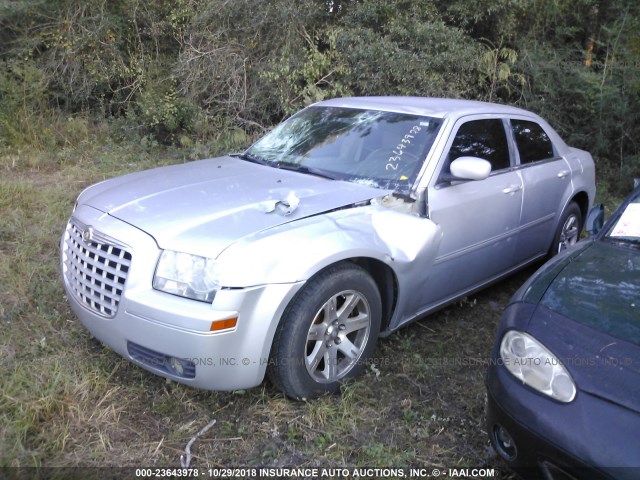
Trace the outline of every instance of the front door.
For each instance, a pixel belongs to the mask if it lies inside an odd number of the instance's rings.
[[[428,210],[430,219],[442,228],[443,237],[433,266],[420,290],[418,311],[435,306],[491,280],[514,266],[514,254],[519,226],[523,195],[522,181],[518,172],[512,169],[513,164],[502,119],[482,119],[463,122],[454,133],[454,137],[439,176],[449,173],[449,164],[460,156],[471,156],[486,159],[493,165],[490,177],[480,181],[438,182],[428,189]]]

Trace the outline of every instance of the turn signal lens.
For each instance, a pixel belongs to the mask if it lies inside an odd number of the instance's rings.
[[[227,319],[214,321],[211,324],[210,331],[218,331],[223,330],[230,329],[235,327],[237,323],[237,317]]]

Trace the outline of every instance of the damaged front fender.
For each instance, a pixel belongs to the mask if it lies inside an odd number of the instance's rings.
[[[258,285],[306,281],[321,270],[334,263],[355,258],[367,258],[377,260],[387,265],[393,270],[398,282],[398,310],[404,310],[411,307],[410,295],[412,285],[423,285],[426,277],[438,251],[442,236],[440,227],[427,218],[393,210],[380,205],[366,205],[309,217],[262,231],[246,237],[227,248],[217,259],[221,286],[229,288],[244,288]]]
[[[442,236],[441,228],[428,219],[412,215],[400,214],[391,210],[380,209],[371,214],[371,227],[388,251],[392,261],[402,265],[408,265],[412,262],[419,261],[423,265],[430,265],[435,258]]]

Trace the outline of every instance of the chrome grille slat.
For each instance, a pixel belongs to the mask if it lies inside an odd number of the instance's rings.
[[[110,290],[96,283],[91,282],[84,278],[77,276],[70,280],[75,283],[78,288],[87,292],[87,294],[91,295],[97,298],[103,298],[110,297],[118,289],[112,287]]]
[[[85,243],[81,246],[88,252],[89,252],[95,256],[100,257],[102,263],[106,263],[106,259],[113,262],[120,266],[124,266],[129,267],[130,261],[124,258],[123,258],[126,252],[125,250],[111,245],[101,244],[104,248],[108,249],[106,251],[101,248],[97,247],[93,244],[89,243]],[[119,251],[119,254],[115,254],[111,253],[115,250]]]
[[[88,240],[83,239],[83,232],[86,227],[77,225],[71,220],[67,226],[64,243],[63,254],[63,264],[64,274],[75,297],[88,308],[103,316],[111,318],[116,314],[121,298],[131,262],[131,254],[123,247],[109,243],[99,234]]]
[[[100,282],[104,283],[114,288],[122,288],[125,279],[118,276],[122,273],[116,270],[109,270],[105,268],[103,269],[102,274],[98,274],[96,268],[90,269],[85,268],[81,261],[77,256],[73,255],[69,260],[69,261],[80,275],[82,279],[89,279],[92,283],[96,283],[96,277],[100,277]],[[104,273],[112,275],[114,279],[108,278]],[[113,280],[118,277],[118,282]]]

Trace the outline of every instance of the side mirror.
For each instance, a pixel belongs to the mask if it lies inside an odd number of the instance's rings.
[[[593,207],[588,213],[585,224],[585,229],[589,234],[594,235],[598,233],[602,228],[604,224],[604,204],[598,204]]]
[[[451,162],[450,167],[450,171],[455,180],[473,180],[477,181],[486,179],[489,175],[491,171],[491,164],[486,160],[480,158],[467,156],[465,157],[460,157]]]

